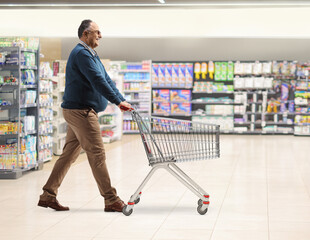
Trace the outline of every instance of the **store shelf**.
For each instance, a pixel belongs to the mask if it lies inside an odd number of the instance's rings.
[[[116,124],[100,124],[100,129],[102,129],[113,128],[117,126]]]
[[[153,116],[170,116],[168,117],[172,116],[176,116],[174,117],[181,116],[188,117],[193,115],[191,114],[166,114],[152,113]]]
[[[39,145],[39,150],[48,149],[53,147],[53,143],[49,143],[51,144],[43,144]]]
[[[184,89],[185,90],[189,90],[193,88],[191,87],[177,87],[169,86],[171,87],[165,86],[152,86],[152,89],[167,89],[172,90],[170,89],[174,90],[173,89],[179,90]]]
[[[249,125],[253,123],[251,122],[234,122],[234,124],[241,125]]]
[[[26,70],[36,70],[39,68],[36,66],[21,66],[21,69]]]
[[[30,108],[37,107],[37,104],[35,103],[31,104],[26,104],[20,105],[20,108]]]
[[[204,113],[196,112],[192,112],[191,115],[194,116],[219,116],[228,117],[232,117],[235,115],[227,114],[212,114]]]
[[[149,90],[125,90],[122,92],[127,93],[148,93],[151,91]]]
[[[137,134],[140,132],[137,130],[123,130],[123,133],[126,134]]]
[[[147,80],[141,80],[134,79],[130,80],[123,80],[123,83],[141,83],[139,82],[143,83],[147,83],[151,81]]]
[[[213,105],[243,105],[242,103],[238,103],[226,102],[209,102],[196,100],[192,100],[191,102],[190,100],[190,103],[194,104],[198,104]]]
[[[150,71],[150,69],[121,69],[120,68],[119,73],[149,73]]]
[[[294,125],[294,123],[290,123],[278,122],[274,122],[266,121],[265,124],[268,125],[292,125],[290,126]]]
[[[20,88],[23,89],[28,89],[31,88],[29,89],[33,88],[37,88],[37,85],[21,85]]]
[[[5,110],[12,109],[17,107],[18,106],[14,104],[12,105],[0,106],[0,111]]]
[[[292,125],[299,126],[310,126],[310,123],[295,123]]]
[[[192,91],[192,93],[196,93],[211,94],[234,94],[234,91],[219,91],[215,92],[209,91]]]
[[[39,122],[46,121],[53,121],[53,118],[51,117],[39,117]]]
[[[127,100],[127,102],[132,103],[146,102],[150,102],[150,99],[135,99],[133,100]]]
[[[0,137],[7,138],[14,138],[18,137],[19,134],[15,133],[17,134],[0,134]]]

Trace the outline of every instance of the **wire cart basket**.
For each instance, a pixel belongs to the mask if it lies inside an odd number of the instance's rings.
[[[132,111],[132,118],[137,124],[149,163],[152,168],[146,177],[136,191],[130,198],[128,205],[125,206],[122,211],[124,215],[128,216],[132,214],[134,205],[140,201],[141,192],[143,188],[157,169],[163,168],[173,175],[199,198],[197,210],[199,214],[203,215],[207,212],[209,204],[209,194],[207,193],[175,164],[180,162],[204,160],[209,159],[215,159],[220,157],[219,137],[220,129],[219,125],[200,123],[182,120],[147,116],[142,116],[136,111]]]

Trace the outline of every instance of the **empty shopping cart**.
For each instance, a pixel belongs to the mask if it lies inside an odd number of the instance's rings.
[[[123,214],[127,216],[132,214],[134,205],[140,201],[141,193],[143,188],[157,169],[163,168],[173,175],[199,198],[197,210],[199,214],[203,215],[207,212],[209,204],[209,194],[207,193],[175,164],[179,162],[213,159],[219,158],[220,154],[219,133],[219,126],[214,124],[207,124],[181,120],[147,116],[142,116],[136,111],[131,111],[133,119],[137,124],[149,163],[152,168],[146,177],[136,191],[131,197],[127,205],[123,209]]]

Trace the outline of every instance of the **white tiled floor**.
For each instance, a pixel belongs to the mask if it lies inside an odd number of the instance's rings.
[[[36,206],[41,189],[48,177],[54,162],[46,163],[43,170],[31,172],[16,180],[0,180],[0,239],[7,240],[31,239],[40,240],[100,240],[115,239],[194,240],[198,239],[211,240],[310,240],[310,138],[287,136],[242,136],[222,135],[221,140],[221,159],[177,164],[181,168],[210,194],[210,206],[207,214],[202,216],[196,212],[198,198],[171,175],[163,170],[156,172],[143,191],[140,203],[135,207],[132,215],[127,217],[120,213],[105,213],[102,199],[99,194],[85,155],[81,154],[77,162],[73,165],[59,190],[59,202],[72,208],[67,212],[58,212]],[[120,197],[127,202],[150,169],[139,136],[126,135],[122,141],[107,145],[107,161],[113,185],[117,188]]]

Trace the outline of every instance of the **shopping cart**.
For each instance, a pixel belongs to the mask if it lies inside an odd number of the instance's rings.
[[[175,164],[181,162],[202,160],[219,158],[220,154],[219,143],[219,126],[214,124],[207,124],[181,120],[146,116],[141,116],[137,111],[132,110],[132,118],[137,124],[149,163],[152,168],[146,177],[136,191],[130,198],[128,205],[125,206],[122,211],[124,215],[128,216],[132,214],[134,205],[140,201],[141,192],[144,187],[156,170],[163,168],[174,176],[190,190],[199,197],[197,210],[199,214],[203,215],[207,212],[209,204],[209,194],[207,193]]]

